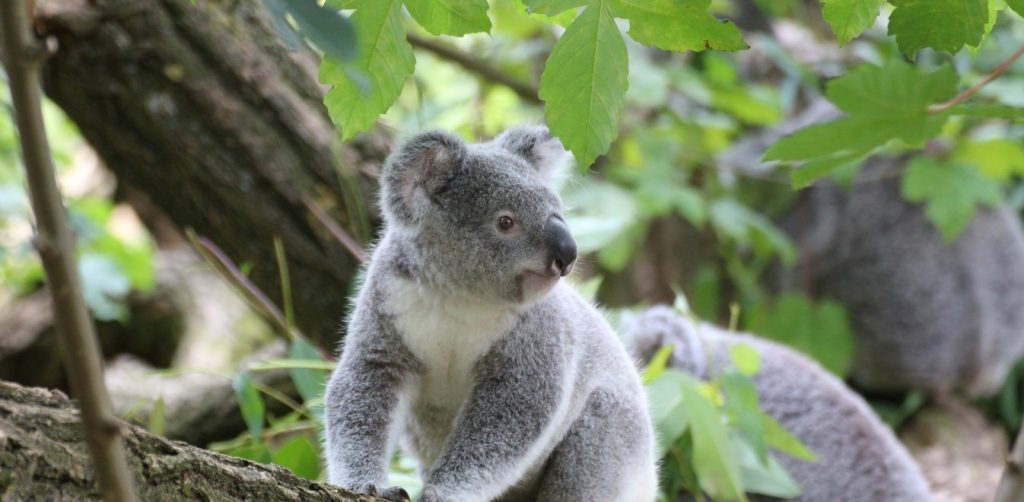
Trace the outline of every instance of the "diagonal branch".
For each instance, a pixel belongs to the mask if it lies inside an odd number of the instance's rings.
[[[1000,76],[1024,54],[1024,46],[1022,46],[996,67],[984,78],[973,86],[967,89],[953,98],[946,102],[928,107],[928,113],[935,114],[943,112],[957,105],[962,103],[978,92],[985,86]]]
[[[483,61],[441,42],[410,33],[407,37],[408,42],[415,47],[428,51],[457,64],[467,70],[495,83],[506,86],[526,101],[536,104],[542,104],[536,87],[513,78],[499,69]]]

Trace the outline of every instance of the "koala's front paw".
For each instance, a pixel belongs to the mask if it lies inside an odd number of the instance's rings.
[[[403,488],[397,486],[393,486],[385,489],[383,491],[379,490],[375,484],[371,483],[366,483],[356,491],[359,493],[382,498],[394,502],[402,502],[411,500],[411,498]]]
[[[444,497],[436,487],[431,485],[428,485],[423,488],[422,492],[416,502],[449,502],[448,498]]]

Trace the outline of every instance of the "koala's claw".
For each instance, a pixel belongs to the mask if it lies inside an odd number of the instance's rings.
[[[410,501],[411,498],[406,490],[397,486],[386,488],[380,495],[380,497],[393,502],[399,502]]]
[[[357,491],[362,494],[368,495],[385,499],[394,502],[399,502],[410,501],[411,498],[405,489],[397,486],[393,486],[382,490],[378,489],[374,483],[364,483]]]

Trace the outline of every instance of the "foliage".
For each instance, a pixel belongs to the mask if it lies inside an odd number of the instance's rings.
[[[668,354],[674,347],[664,347],[645,370],[651,413],[657,432],[657,445],[659,456],[663,457],[662,499],[674,500],[679,492],[704,493],[716,500],[746,500],[747,492],[785,498],[798,497],[802,491],[773,455],[769,454],[769,447],[802,460],[814,461],[815,457],[801,442],[760,409],[756,388],[752,379],[760,367],[759,354],[748,346],[740,344],[732,348],[729,355],[730,365],[705,383],[679,371],[665,368]]]
[[[841,378],[846,376],[852,356],[853,348],[853,339],[846,313],[842,306],[834,302],[826,301],[815,303],[803,295],[788,293],[779,297],[770,305],[762,305],[748,325],[751,331],[794,348],[817,361],[828,370]]]
[[[94,317],[101,320],[126,320],[128,315],[126,300],[130,290],[150,290],[154,282],[152,263],[153,247],[148,235],[140,231],[107,196],[86,191],[75,193],[67,202],[72,228],[77,238],[78,268],[83,281],[84,296]],[[23,180],[12,115],[0,113],[0,285],[0,292],[15,296],[27,294],[39,288],[44,281],[42,266],[32,246],[33,225],[28,199],[23,188]],[[76,156],[84,147],[78,131],[53,103],[45,102],[43,108],[52,152],[59,176],[69,175],[76,167]],[[0,91],[0,104],[10,111],[6,89]]]

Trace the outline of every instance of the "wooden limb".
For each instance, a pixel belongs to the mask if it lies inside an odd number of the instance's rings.
[[[92,472],[80,467],[87,462],[86,449],[82,442],[80,418],[71,402],[59,392],[22,387],[0,381],[0,492],[5,500],[90,500],[98,497]],[[212,452],[152,435],[138,427],[121,423],[131,471],[134,475],[140,499],[148,501],[215,500],[299,501],[324,500],[347,502],[371,502],[378,499],[352,494],[334,486],[301,478],[278,466],[261,464]]]
[[[446,44],[413,34],[408,34],[407,39],[411,45],[435,54],[443,59],[456,63],[465,69],[482,77],[487,80],[507,87],[526,101],[536,104],[542,104],[538,89],[531,85],[518,81],[499,69],[487,63]]]
[[[103,498],[108,501],[132,501],[136,499],[121,440],[119,426],[112,412],[109,397],[103,383],[101,355],[93,324],[83,297],[81,282],[75,262],[74,242],[56,180],[42,115],[39,65],[45,50],[31,34],[25,1],[15,0],[0,3],[0,19],[3,28],[5,60],[36,228],[35,244],[41,258],[52,295],[56,326],[65,365],[68,369],[72,391],[79,401],[85,437]]]

